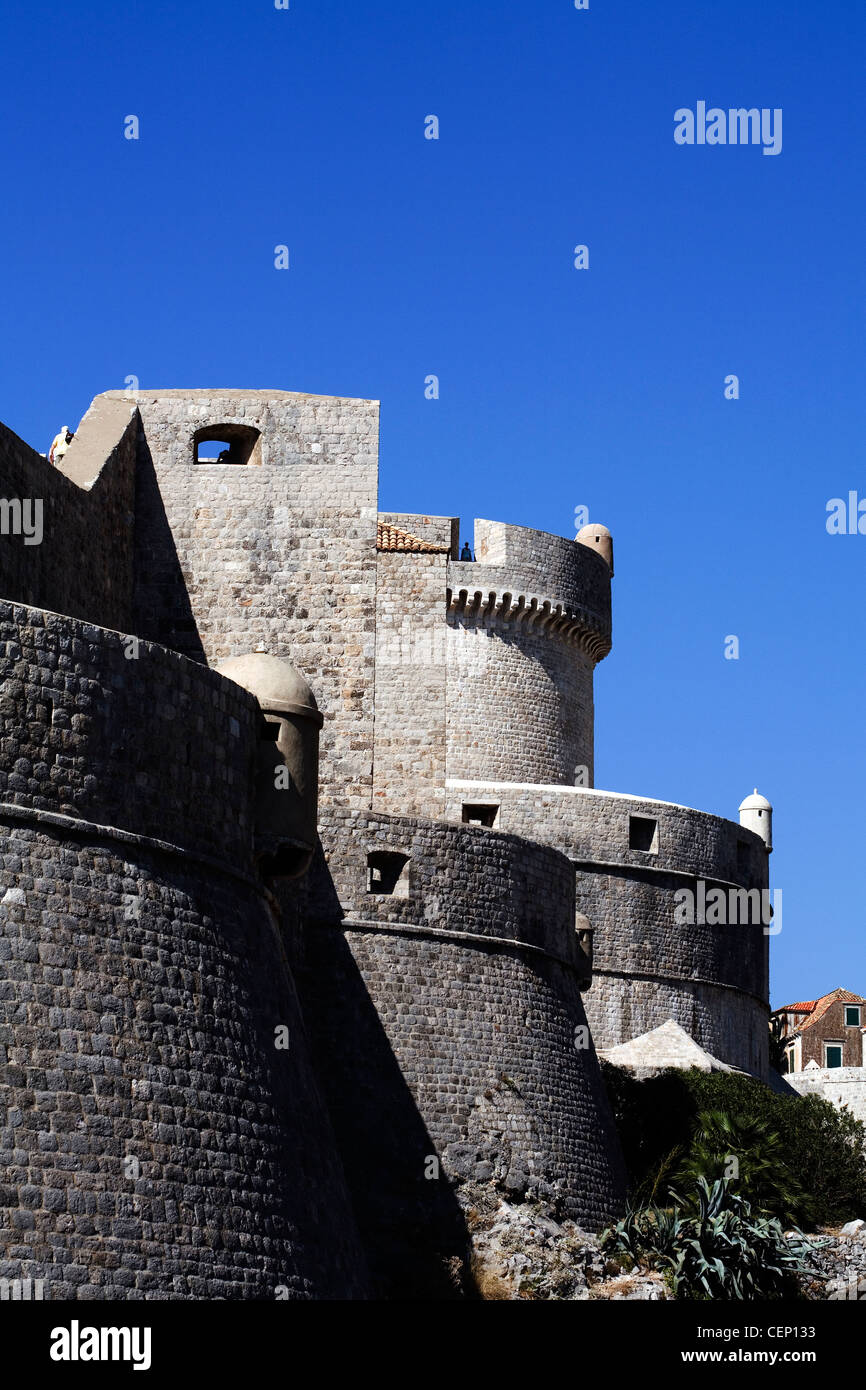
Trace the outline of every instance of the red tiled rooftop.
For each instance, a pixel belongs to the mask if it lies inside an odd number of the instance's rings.
[[[801,1031],[815,1024],[834,1003],[866,1004],[866,999],[840,987],[815,1000],[801,1001],[787,1005],[773,1011],[774,1015],[779,1015],[785,1013],[793,1013],[807,1015],[797,1027],[796,1031]]]
[[[379,520],[377,524],[377,550],[387,552],[420,553],[450,553],[450,546],[431,543],[404,530]]]

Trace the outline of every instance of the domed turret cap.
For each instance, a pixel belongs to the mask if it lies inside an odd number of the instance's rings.
[[[238,684],[256,697],[262,709],[276,713],[293,714],[308,718],[321,726],[323,719],[309,685],[291,663],[266,653],[255,652],[227,659],[216,667],[217,672]]]
[[[606,526],[595,523],[589,523],[581,528],[574,539],[580,544],[595,550],[606,560],[613,578],[613,539],[610,531]]]
[[[577,534],[577,539],[586,541],[607,539],[612,541],[612,534],[607,526],[597,523],[587,523]]]
[[[756,809],[761,810],[768,810],[772,811],[772,804],[762,795],[755,788],[753,792],[743,800],[739,807],[739,811]]]

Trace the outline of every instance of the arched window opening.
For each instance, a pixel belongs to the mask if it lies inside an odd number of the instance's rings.
[[[387,895],[403,898],[409,897],[409,857],[402,853],[385,851],[378,851],[367,854],[367,891],[372,894]]]
[[[250,426],[230,423],[202,427],[196,432],[193,438],[195,464],[226,465],[261,464],[260,431]]]

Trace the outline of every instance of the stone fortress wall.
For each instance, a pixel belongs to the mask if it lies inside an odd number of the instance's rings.
[[[465,806],[486,806],[495,811],[497,827],[554,844],[569,857],[575,869],[577,910],[588,919],[592,931],[593,983],[584,1000],[596,1047],[605,1050],[674,1018],[702,1047],[729,1064],[762,1075],[767,1069],[769,939],[753,898],[748,917],[741,924],[677,923],[675,892],[689,888],[697,897],[701,880],[707,893],[713,888],[763,890],[768,885],[768,858],[763,841],[753,831],[716,816],[677,805],[591,789],[449,779],[445,815],[460,821]]]
[[[431,815],[443,814],[446,775],[491,776],[509,780],[573,781],[578,767],[591,784],[593,763],[593,669],[610,647],[610,574],[604,561],[588,547],[526,528],[485,521],[475,522],[476,562],[458,561],[459,519],[379,513],[380,523],[409,531],[434,552],[379,551],[377,576],[374,806],[381,809]]]
[[[293,662],[313,687],[322,716],[321,798],[370,807],[372,772],[375,622],[378,403],[284,392],[161,391],[139,395],[141,425],[136,500],[134,625],[139,632],[209,664],[261,648]],[[237,426],[258,436],[248,465],[195,464],[195,434],[207,429],[226,439]]]
[[[379,555],[374,805],[388,811],[441,816],[459,824],[482,814],[491,827],[550,844],[568,856],[575,869],[577,911],[590,920],[594,984],[584,1000],[597,1047],[606,1049],[675,1018],[702,1046],[730,1065],[764,1076],[768,1068],[769,938],[751,903],[751,917],[728,925],[676,924],[674,893],[681,888],[762,891],[768,887],[768,854],[761,836],[740,824],[698,810],[593,789],[593,671],[611,646],[611,568],[601,553],[589,546],[525,528],[486,521],[475,522],[475,562],[455,560],[457,519],[384,513],[379,518],[438,548],[434,554],[399,551]],[[386,676],[381,663],[383,650],[395,653]],[[650,826],[652,846],[637,848]],[[443,625],[442,586],[447,607]]]
[[[3,499],[38,503],[42,521],[40,542],[30,544],[24,535],[4,534],[0,546],[0,595],[127,631],[131,630],[132,570],[137,413],[133,402],[97,397],[85,416],[59,468],[0,424],[0,477]]]
[[[0,960],[2,964],[0,1155],[0,1277],[43,1279],[50,1298],[273,1298],[280,1285],[293,1297],[343,1297],[365,1292],[365,1265],[327,1118],[313,1077],[297,997],[251,857],[254,761],[260,717],[256,701],[232,682],[167,649],[143,642],[131,658],[128,638],[80,620],[5,602],[0,605],[0,871]],[[275,1025],[288,1026],[293,1043],[286,1052],[273,1048]]]
[[[9,993],[3,1025],[14,1094],[0,1140],[15,1178],[0,1216],[0,1275],[49,1277],[74,1296],[189,1297],[357,1296],[412,1286],[429,1289],[467,1255],[466,1229],[449,1183],[494,1175],[516,1196],[549,1195],[590,1227],[605,1223],[622,1201],[622,1167],[593,1048],[621,1041],[672,1014],[722,1060],[763,1072],[759,1021],[766,1016],[766,936],[670,927],[672,891],[695,876],[743,885],[766,884],[766,850],[758,836],[703,813],[593,791],[593,665],[610,650],[610,564],[592,546],[489,520],[476,523],[476,561],[460,562],[458,519],[377,512],[377,403],[284,392],[158,391],[97,397],[59,471],[9,433],[0,433],[0,493],[38,487],[46,502],[43,545],[4,536],[0,556],[4,667],[0,810],[6,821],[0,914]],[[321,710],[320,855],[303,879],[264,878],[255,851],[263,713],[254,696],[210,667],[258,651],[293,663]],[[655,850],[628,850],[629,816],[659,821]],[[599,968],[584,1008],[590,938]],[[134,1156],[142,1166],[131,1189],[121,1161]],[[287,1054],[273,1048],[278,1023],[293,1039]],[[202,463],[210,440],[229,456]],[[424,1171],[434,1157],[446,1182]]]
[[[611,649],[610,573],[603,559],[588,548],[562,538],[503,523],[475,521],[475,562],[452,561],[448,571],[448,640],[447,752],[450,774],[510,781],[574,782],[577,768],[583,768],[591,786],[593,775],[593,674],[595,664]]]
[[[407,553],[380,550],[377,554],[375,704],[372,806],[378,810],[433,817],[444,815],[447,741],[447,659],[443,616],[449,557],[457,543],[451,518],[407,519],[419,524],[415,533],[432,549],[428,553]],[[402,528],[405,518],[395,513],[380,514],[380,522]]]
[[[513,1200],[540,1197],[556,1201],[586,1228],[598,1229],[619,1209],[625,1189],[617,1141],[579,993],[586,970],[574,930],[573,873],[567,859],[549,847],[496,832],[422,819],[330,808],[320,819],[323,861],[311,880],[306,908],[305,962],[299,973],[302,998],[316,1044],[316,1069],[322,1074],[365,1241],[377,1268],[389,1267],[395,1288],[412,1277],[409,1264],[395,1258],[400,1230],[432,1229],[428,1241],[448,1257],[461,1251],[459,1225],[450,1232],[446,1213],[430,1203],[434,1187],[426,1163],[435,1155],[450,1181],[499,1179]],[[397,888],[384,894],[369,877],[384,856],[396,858]],[[381,1173],[395,1173],[394,1185],[383,1192]]]

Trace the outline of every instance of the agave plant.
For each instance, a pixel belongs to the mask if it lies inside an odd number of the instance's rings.
[[[808,1261],[812,1251],[823,1242],[809,1241],[799,1230],[786,1235],[778,1219],[754,1213],[750,1203],[723,1178],[710,1185],[703,1176],[697,1180],[694,1204],[672,1192],[673,1208],[650,1206],[628,1212],[625,1218],[601,1236],[602,1247],[630,1256],[637,1263],[647,1263],[665,1273],[677,1298],[746,1299],[780,1297],[794,1288],[796,1277],[812,1273]]]

